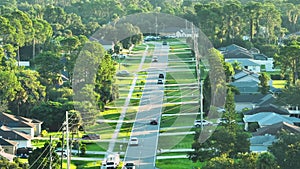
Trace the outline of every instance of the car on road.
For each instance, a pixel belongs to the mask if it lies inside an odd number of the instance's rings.
[[[115,169],[119,166],[120,162],[120,155],[118,154],[109,154],[102,162],[102,166],[107,169]]]
[[[159,74],[159,78],[164,78],[164,74]]]
[[[134,146],[134,145],[137,146],[139,144],[138,139],[137,137],[131,137],[129,143],[129,145]]]
[[[213,124],[212,122],[205,120],[200,121],[202,120],[195,120],[194,122],[194,126],[197,127],[201,127],[201,124],[203,124],[203,126],[209,126]]]
[[[158,62],[158,59],[155,55],[152,59],[152,62]]]
[[[66,150],[55,150],[55,151],[59,157],[63,156],[61,157],[65,158],[67,157],[67,153]]]
[[[163,84],[163,82],[160,78],[157,83],[158,84]]]
[[[153,119],[150,121],[150,125],[157,125],[158,124],[158,120],[157,119]]]
[[[121,169],[136,169],[135,164],[134,162],[125,162],[123,168]]]
[[[163,41],[162,45],[167,45],[167,42],[165,41]]]

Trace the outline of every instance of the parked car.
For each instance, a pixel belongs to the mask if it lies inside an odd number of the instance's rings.
[[[134,162],[125,162],[123,168],[121,169],[136,169],[135,164]]]
[[[194,126],[197,127],[201,127],[201,124],[203,124],[203,126],[209,126],[213,124],[212,122],[205,120],[200,121],[202,120],[195,120],[194,122]]]
[[[163,82],[160,78],[157,83],[158,84],[163,84]]]
[[[95,140],[100,139],[100,135],[96,134],[85,134],[87,135],[83,135],[82,138],[82,139],[87,140]]]
[[[235,123],[235,120],[230,121],[226,118],[219,118],[217,121],[217,123],[221,125],[224,124],[231,123]]]
[[[136,137],[132,137],[131,139],[130,137],[129,145],[133,145],[131,146],[136,145],[137,147],[138,143],[138,138]]]
[[[159,74],[159,78],[164,78],[164,74]]]
[[[30,156],[26,154],[22,154],[18,157],[23,158],[28,158]]]

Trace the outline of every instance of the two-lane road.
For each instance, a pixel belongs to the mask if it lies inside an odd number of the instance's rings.
[[[153,62],[147,72],[148,73],[142,97],[141,98],[139,108],[136,117],[135,121],[132,128],[131,137],[137,137],[139,141],[139,145],[135,146],[128,145],[124,160],[125,161],[135,161],[138,169],[151,169],[155,168],[155,164],[157,148],[159,132],[159,125],[150,125],[151,119],[156,118],[160,121],[163,100],[164,94],[164,84],[161,84],[157,84],[159,77],[158,77],[160,73],[166,75],[165,70],[166,72],[168,59],[169,46],[167,45],[156,44],[153,54],[153,58],[155,55],[158,59],[158,62]],[[162,79],[164,83],[166,80]]]

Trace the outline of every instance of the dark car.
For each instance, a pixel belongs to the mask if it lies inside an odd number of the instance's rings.
[[[82,139],[87,140],[95,140],[100,139],[100,136],[97,134],[86,134],[88,135],[84,135],[83,134]]]
[[[167,42],[165,41],[163,41],[162,45],[167,45]]]
[[[158,84],[163,84],[163,81],[159,79],[157,83]]]
[[[157,125],[158,123],[157,119],[153,119],[150,121],[150,125]]]
[[[159,74],[159,78],[164,78],[164,74]]]

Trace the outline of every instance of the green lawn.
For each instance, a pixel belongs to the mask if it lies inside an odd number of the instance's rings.
[[[284,88],[286,84],[286,80],[272,80],[273,87],[278,88]]]
[[[188,159],[165,159],[163,160],[156,160],[156,167],[162,169],[190,169],[195,168],[193,169],[198,169],[202,168],[204,164],[199,162],[195,163]]]

